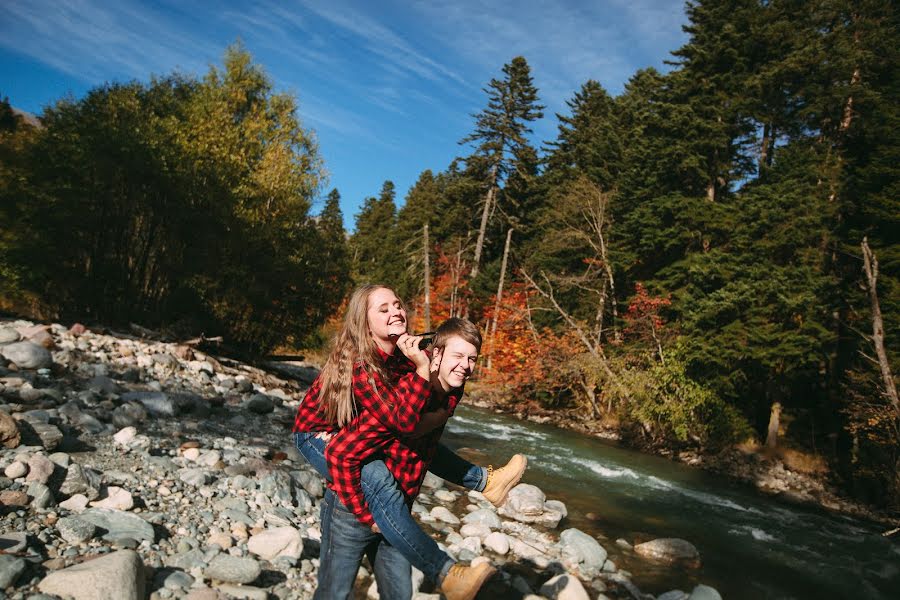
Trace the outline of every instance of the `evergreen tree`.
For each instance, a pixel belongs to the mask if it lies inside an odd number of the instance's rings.
[[[321,238],[320,253],[320,262],[323,279],[325,296],[336,300],[344,298],[350,290],[351,281],[350,276],[350,260],[347,235],[343,225],[343,216],[340,206],[340,192],[335,188],[328,194],[325,205],[320,213],[317,225],[318,234]],[[320,320],[324,321],[329,315],[321,313]]]
[[[523,158],[531,149],[526,136],[532,132],[529,124],[543,116],[543,106],[538,103],[537,90],[533,84],[529,65],[523,57],[516,57],[502,68],[504,76],[502,80],[492,79],[484,91],[488,96],[487,107],[475,116],[475,130],[459,143],[476,143],[475,154],[466,161],[477,163],[477,169],[485,173],[485,192],[473,262],[473,277],[477,275],[483,252],[489,219],[496,201],[498,188],[512,169],[513,160]]]
[[[370,197],[366,198],[360,211],[356,216],[356,228],[350,239],[350,245],[353,256],[353,268],[354,280],[359,284],[367,282],[396,285],[406,266],[394,247],[396,222],[395,185],[389,180],[384,182],[379,198]]]
[[[571,116],[557,114],[559,132],[556,141],[550,144],[551,152],[547,159],[547,180],[552,186],[563,180],[585,175],[606,191],[617,187],[621,167],[623,143],[616,104],[599,82],[588,80],[567,104],[571,112]]]

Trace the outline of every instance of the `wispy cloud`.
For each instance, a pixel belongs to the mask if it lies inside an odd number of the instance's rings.
[[[111,4],[90,0],[78,0],[62,3],[43,0],[14,1],[4,6],[5,15],[0,26],[0,45],[28,56],[82,81],[92,83],[109,79],[111,74],[118,78],[146,77],[150,73],[168,72],[177,67],[188,71],[200,68],[221,52],[220,48],[196,38],[152,9],[130,1],[124,1]]]
[[[612,0],[590,3],[575,3],[558,0],[525,1],[519,0],[419,0],[411,6],[432,24],[437,35],[474,66],[497,74],[501,65],[519,54],[528,59],[544,99],[551,108],[558,107],[589,77],[598,80],[615,93],[621,90],[624,83],[637,69],[659,61],[681,43],[679,24],[683,21],[683,2],[679,0]]]

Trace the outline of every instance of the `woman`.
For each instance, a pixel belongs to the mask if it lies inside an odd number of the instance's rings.
[[[404,576],[397,560],[389,559],[382,570],[395,569],[390,576],[379,577],[380,554],[398,553],[437,583],[448,598],[471,598],[494,571],[487,563],[474,567],[459,566],[412,520],[408,503],[415,497],[427,469],[453,482],[482,492],[499,506],[524,469],[525,459],[518,454],[506,467],[492,472],[465,461],[437,443],[445,421],[461,397],[462,388],[448,391],[433,388],[431,381],[440,370],[440,351],[435,352],[435,361],[418,347],[419,338],[407,335],[406,309],[391,288],[379,284],[359,287],[351,297],[343,325],[324,368],[298,410],[295,426],[297,448],[320,473],[333,483],[323,504],[323,538],[317,597],[347,597],[365,546],[370,544],[369,531],[360,531],[354,520],[377,527],[389,545],[381,545],[375,554],[376,578],[383,597],[410,597],[408,566]],[[386,459],[368,462],[360,472],[345,472],[344,462],[329,464],[326,460],[326,441],[338,431],[343,456],[356,451],[355,443],[362,457],[377,449]],[[353,484],[362,489],[359,495],[351,491]],[[433,410],[424,412],[430,402]],[[342,505],[334,491],[345,501]]]

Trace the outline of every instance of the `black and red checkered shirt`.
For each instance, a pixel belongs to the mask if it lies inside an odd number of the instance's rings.
[[[354,366],[352,389],[359,414],[339,432],[333,423],[328,423],[319,407],[320,380],[316,380],[310,388],[295,417],[294,431],[326,431],[336,433],[327,445],[325,454],[332,480],[330,487],[363,524],[370,525],[374,522],[365,502],[361,485],[361,468],[365,460],[379,452],[410,504],[417,495],[435,453],[443,428],[438,428],[418,438],[409,438],[425,410],[435,410],[441,407],[428,405],[432,399],[430,383],[418,375],[412,362],[398,350],[391,357],[379,350],[392,382],[385,383],[377,374],[370,374],[361,362]],[[462,394],[460,390],[437,401],[452,414]]]

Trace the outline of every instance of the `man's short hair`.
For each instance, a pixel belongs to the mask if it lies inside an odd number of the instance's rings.
[[[477,326],[467,319],[456,317],[451,317],[442,323],[436,331],[433,346],[436,348],[444,348],[451,337],[457,336],[476,347],[476,351],[480,352],[482,344],[482,336]]]

